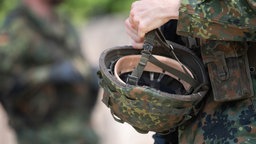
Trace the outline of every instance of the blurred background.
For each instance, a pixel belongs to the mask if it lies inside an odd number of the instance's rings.
[[[129,13],[130,6],[133,0],[67,0],[59,6],[58,11],[68,17],[75,27],[80,36],[83,53],[91,64],[98,68],[98,62],[101,52],[105,49],[112,47],[125,45],[129,45],[130,41],[125,32],[124,22]],[[98,99],[93,111],[91,118],[91,122],[93,127],[99,136],[101,144],[149,144],[153,143],[152,137],[152,133],[144,134],[140,134],[133,129],[129,124],[122,124],[115,122],[110,113],[109,109],[101,102],[102,96],[102,91],[100,91],[98,95]],[[15,132],[7,125],[8,118],[3,108],[0,105],[0,144],[13,144],[17,143],[15,140]],[[19,0],[0,0],[0,26],[3,21],[8,11],[16,6]]]

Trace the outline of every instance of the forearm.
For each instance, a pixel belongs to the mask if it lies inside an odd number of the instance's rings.
[[[164,5],[163,3],[162,6],[162,11],[160,12],[161,14],[160,18],[163,18],[167,20],[168,21],[172,19],[178,19],[179,13],[179,11],[181,0],[166,0]]]

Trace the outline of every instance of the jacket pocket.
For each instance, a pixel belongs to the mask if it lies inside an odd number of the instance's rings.
[[[252,81],[250,74],[247,52],[248,48],[246,43],[240,42],[216,41],[210,40],[202,42],[202,47],[201,52],[203,60],[207,67],[215,101],[229,101],[247,98],[253,96],[253,92]]]

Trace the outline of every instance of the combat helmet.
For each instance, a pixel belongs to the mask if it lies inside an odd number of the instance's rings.
[[[135,49],[131,46],[124,46],[107,49],[101,53],[99,63],[100,71],[99,69],[100,84],[104,91],[103,97],[102,101],[109,107],[114,119],[121,123],[126,122],[134,127],[139,133],[147,133],[148,131],[161,132],[166,132],[183,124],[197,114],[200,108],[201,102],[208,90],[208,79],[203,65],[200,59],[192,51],[185,47],[175,43],[166,41],[163,36],[160,30],[156,29],[146,34],[143,49]]]

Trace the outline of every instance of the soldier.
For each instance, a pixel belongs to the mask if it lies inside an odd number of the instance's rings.
[[[254,106],[256,104],[255,93],[256,87],[255,66],[255,62],[253,54],[255,50],[256,32],[256,18],[255,7],[256,3],[254,0],[238,1],[204,0],[178,0],[174,1],[168,0],[141,0],[133,3],[131,9],[130,14],[126,22],[127,33],[132,38],[134,48],[141,48],[145,34],[150,31],[163,25],[171,19],[178,19],[177,33],[184,36],[196,38],[200,48],[200,54],[204,63],[207,68],[211,84],[212,89],[206,97],[204,106],[199,114],[189,122],[179,127],[179,141],[175,142],[176,138],[170,139],[170,137],[156,134],[155,136],[157,144],[176,143],[188,144],[197,143],[207,143],[211,144],[216,143],[256,143],[256,135],[255,131],[256,123],[256,114]]]
[[[47,144],[54,144],[63,143],[72,144],[76,143],[87,144],[98,144],[97,136],[90,126],[90,114],[96,99],[98,90],[97,81],[92,68],[82,55],[77,34],[71,24],[63,17],[56,13],[54,8],[63,1],[61,0],[22,0],[20,4],[7,16],[3,26],[0,31],[0,68],[1,78],[0,88],[1,100],[9,116],[11,126],[15,129],[19,143],[24,144],[30,143]]]

